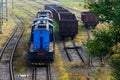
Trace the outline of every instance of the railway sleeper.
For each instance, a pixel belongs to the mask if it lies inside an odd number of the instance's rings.
[[[42,63],[31,63],[32,66],[45,66],[50,64],[51,63],[46,63],[40,62]]]
[[[81,49],[81,47],[80,46],[77,46],[73,47],[66,47],[63,49]]]

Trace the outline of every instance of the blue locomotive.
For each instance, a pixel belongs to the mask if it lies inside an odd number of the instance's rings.
[[[54,43],[55,39],[54,38],[53,22],[51,18],[50,20],[50,16],[49,18],[47,14],[45,17],[45,14],[44,15],[44,16],[39,14],[39,18],[38,16],[33,22],[33,25],[31,27],[31,34],[29,42],[29,53],[28,55],[29,59],[29,63],[33,65],[40,65],[44,63],[45,64],[50,63],[54,61],[54,45],[55,47]],[[44,12],[45,11],[41,12],[42,13],[44,13]]]

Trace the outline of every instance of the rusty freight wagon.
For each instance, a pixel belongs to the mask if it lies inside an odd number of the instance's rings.
[[[64,8],[60,8],[59,6],[59,8],[57,7],[55,8],[54,8],[57,15],[55,18],[56,21],[59,21],[59,13],[62,13],[67,14],[65,13],[73,14],[71,12]]]
[[[49,4],[45,5],[45,7],[46,10],[51,10],[53,14],[54,19],[58,22],[59,26],[59,33],[62,38],[64,38],[69,37],[74,38],[75,36],[78,32],[78,22],[75,15],[70,12],[70,11],[66,9],[61,6],[57,5],[52,5]]]
[[[54,19],[57,21],[58,21],[58,13],[61,12],[70,12],[68,10],[58,5],[52,4],[47,4],[46,6],[45,4],[45,9],[48,10],[50,10],[53,14]]]
[[[55,11],[55,7],[59,7],[57,5],[53,4],[48,4],[46,5],[45,6],[45,10],[50,10],[52,12],[54,20],[55,18],[55,21],[58,17],[58,13]]]
[[[62,38],[69,37],[74,38],[75,36],[78,32],[78,22],[74,14],[68,13],[59,13],[59,24],[58,22],[59,26],[59,33]]]
[[[90,12],[82,12],[81,15],[81,19],[83,22],[85,26],[85,27],[89,28],[90,27],[95,28],[95,26],[99,23],[98,20],[98,16]]]

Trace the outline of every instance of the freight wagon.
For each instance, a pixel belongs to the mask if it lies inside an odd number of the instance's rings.
[[[58,22],[59,26],[59,34],[62,38],[71,37],[73,39],[78,32],[78,22],[74,14],[73,14],[68,10],[64,8],[61,6],[53,4],[48,4],[44,6],[46,7],[45,8],[46,10],[50,10],[53,14],[53,18]]]
[[[99,23],[98,20],[98,16],[90,12],[82,12],[81,15],[81,19],[83,22],[85,26],[85,27],[89,28],[90,27],[95,28],[95,26]]]
[[[59,24],[58,22],[59,26],[59,34],[63,37],[61,38],[70,37],[73,39],[78,32],[78,22],[74,14],[68,13],[59,13]]]

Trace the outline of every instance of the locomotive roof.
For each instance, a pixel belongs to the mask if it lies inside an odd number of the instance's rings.
[[[38,17],[44,16],[42,17],[53,17],[52,12],[49,10],[45,10],[41,11],[38,11],[37,14]]]
[[[37,18],[33,21],[37,20],[41,21],[42,20],[49,21],[47,20],[53,21],[53,20],[47,17],[40,17],[38,18]]]
[[[53,27],[53,24],[49,23],[50,22],[45,23],[41,23],[37,22],[31,26],[35,26],[34,29],[35,30],[42,30],[40,29],[45,30],[49,30],[49,26]]]

